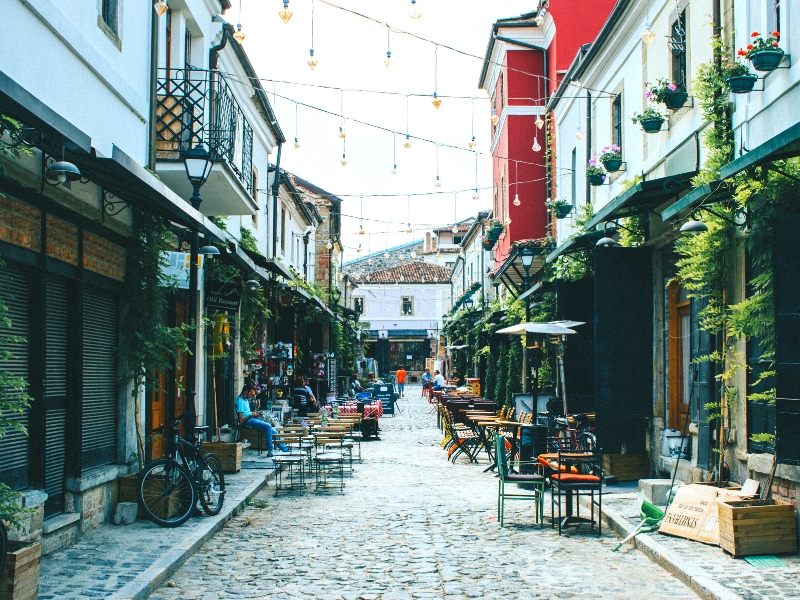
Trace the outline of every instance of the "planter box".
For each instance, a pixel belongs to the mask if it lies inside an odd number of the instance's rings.
[[[228,443],[220,442],[222,443],[203,443],[203,453],[209,452],[215,454],[219,459],[222,465],[224,474],[233,474],[237,473],[241,470],[242,456],[242,442]],[[257,430],[250,430],[257,436]]]
[[[767,554],[797,553],[796,513],[793,506],[776,499],[763,501],[758,500],[728,501],[719,500],[718,505],[720,536],[720,546],[736,558],[744,556]]]
[[[643,130],[647,133],[658,133],[661,129],[664,119],[656,118],[651,118],[649,119],[645,119],[640,121]]]
[[[683,107],[686,102],[688,98],[688,92],[673,91],[665,93],[664,103],[668,110],[678,110]]]
[[[610,172],[614,172],[618,171],[621,167],[622,163],[622,159],[609,159],[604,161],[601,161],[606,171]]]
[[[0,600],[21,600],[34,599],[38,597],[38,590],[41,548],[39,543],[9,541],[6,557],[6,563],[0,577]]]
[[[605,178],[601,175],[588,175],[587,178],[588,183],[593,186],[600,186],[604,184]],[[562,215],[564,216],[559,216],[560,212],[554,209],[554,213],[556,216],[556,218],[563,218],[572,211],[570,206],[569,211]]]
[[[616,476],[618,481],[633,481],[648,478],[650,474],[650,466],[648,454],[604,454],[603,459],[604,475],[612,475]]]
[[[118,498],[118,502],[127,502],[138,503],[136,495],[136,487],[138,479],[138,472],[117,478],[119,485]],[[148,519],[148,515],[139,506],[138,511],[138,518],[143,519]]]
[[[783,52],[779,50],[762,50],[752,54],[749,59],[755,70],[760,71],[771,71],[777,69],[784,56]]]
[[[732,76],[727,79],[727,83],[732,93],[735,93],[739,94],[752,92],[755,84],[758,79],[758,76],[751,74],[750,75]]]

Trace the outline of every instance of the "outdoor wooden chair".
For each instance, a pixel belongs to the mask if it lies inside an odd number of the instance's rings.
[[[339,490],[343,493],[344,481],[344,452],[331,449],[342,442],[344,433],[324,432],[314,434],[314,444],[317,451],[313,459],[316,476],[316,490],[327,489],[329,477],[338,473],[339,475]]]
[[[445,446],[448,456],[448,460],[454,463],[460,454],[465,454],[468,458],[470,462],[478,463],[476,455],[479,449],[479,437],[472,429],[463,425],[456,423],[451,412],[445,408],[443,416],[445,423],[445,427],[449,436],[449,440]]]
[[[598,507],[597,520],[596,518],[598,535],[601,535],[602,511],[602,502],[603,460],[601,451],[585,453],[579,452],[563,453],[559,450],[557,461],[558,470],[552,469],[550,474],[551,494],[551,517],[553,526],[557,523],[560,536],[564,527],[571,523],[589,523],[592,529],[595,523],[595,516],[594,507]],[[580,498],[583,494],[590,496],[590,519],[580,518]],[[556,522],[555,508],[556,504],[558,508],[558,517]],[[562,504],[564,506],[566,514],[562,514]]]
[[[498,520],[501,526],[504,526],[504,500],[520,500],[535,501],[535,520],[537,524],[544,521],[544,496],[545,480],[543,476],[537,473],[511,473],[506,447],[506,439],[501,435],[497,434],[494,439],[498,481]],[[514,489],[519,490],[515,485],[522,484],[533,487],[532,493],[510,493],[505,490],[506,483],[514,485]],[[517,465],[538,465],[537,461],[516,461]]]

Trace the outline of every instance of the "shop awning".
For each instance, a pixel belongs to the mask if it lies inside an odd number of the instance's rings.
[[[294,281],[296,278],[288,268],[282,264],[282,262],[267,258],[258,253],[243,248],[241,248],[254,263],[272,273],[280,276],[289,281]]]
[[[601,223],[639,214],[645,213],[666,201],[668,197],[686,188],[686,184],[697,172],[693,171],[666,177],[642,181],[617,196],[601,208],[583,228],[588,231],[594,229]]]
[[[604,235],[602,231],[590,231],[590,232],[569,238],[560,245],[552,252],[545,257],[545,262],[549,263],[561,256],[571,254],[578,251],[592,248],[596,243]]]
[[[524,300],[530,296],[533,296],[550,291],[555,291],[555,286],[552,282],[546,281],[545,282],[539,281],[517,297],[518,300]]]
[[[293,286],[291,290],[292,293],[306,300],[315,306],[320,308],[332,318],[338,318],[325,304],[322,300],[315,295],[311,294],[301,287]]]
[[[508,258],[492,277],[492,283],[497,284],[502,283],[516,298],[525,291],[525,269],[522,263],[520,251],[525,246],[521,245],[516,245],[512,249]],[[532,246],[535,253],[532,264],[529,269],[529,285],[539,281],[542,275],[542,268],[544,264],[543,255],[545,247],[541,246]]]
[[[778,160],[800,156],[800,123],[797,123],[777,135],[721,168],[720,173],[720,179],[726,179],[732,177],[747,168]]]
[[[724,181],[714,181],[693,190],[681,198],[661,212],[661,218],[665,222],[677,216],[684,211],[692,209],[703,204],[709,204],[730,198],[733,192],[733,187],[728,183]]]

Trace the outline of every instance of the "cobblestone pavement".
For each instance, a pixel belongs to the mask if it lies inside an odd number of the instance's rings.
[[[742,559],[734,559],[720,548],[658,533],[646,534],[667,550],[674,553],[695,567],[699,566],[705,571],[705,575],[746,600],[800,599],[800,556],[779,556],[787,567],[765,568],[756,568]],[[639,524],[639,512],[635,493],[604,497],[604,507],[612,508],[623,515],[633,525]]]
[[[600,539],[585,526],[559,536],[551,527],[534,525],[531,503],[507,503],[505,528],[501,529],[496,520],[497,481],[478,464],[449,463],[439,445],[441,437],[426,402],[417,398],[420,388],[408,385],[400,416],[381,418],[381,441],[363,443],[364,461],[346,481],[344,496],[336,493],[273,496],[271,488],[259,493],[260,506],[243,511],[191,558],[151,598],[163,599],[272,598],[367,598],[602,598],[606,599],[655,598],[683,599],[697,597],[687,587],[630,546],[615,554],[610,553],[619,538],[605,531]]]

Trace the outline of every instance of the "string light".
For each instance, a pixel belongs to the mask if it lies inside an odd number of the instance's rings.
[[[326,248],[326,249],[330,250],[334,247],[333,246],[331,241],[328,241],[325,246]]]
[[[313,71],[318,64],[318,60],[315,56],[314,45],[314,9],[315,5],[314,0],[312,0],[311,23],[311,48],[309,52],[310,57],[307,63]],[[283,17],[286,24],[293,14],[291,12],[288,12],[288,17]],[[284,11],[280,12],[285,12],[288,7],[288,0],[284,0]]]
[[[456,234],[457,232],[458,234],[458,224],[457,226],[458,221],[457,216],[457,194],[454,193],[454,223],[452,229],[452,233]]]
[[[296,112],[295,119],[295,129],[294,148],[299,150],[300,146],[298,140],[298,105],[296,102],[295,105]]]
[[[154,9],[158,16],[163,16],[167,12],[168,8],[166,0],[158,0],[154,5]]]
[[[393,168],[391,172],[392,175],[396,175],[397,173],[396,154],[396,133],[394,132],[392,133],[393,139]]]
[[[437,109],[439,108],[442,102],[437,96],[438,88],[438,44],[435,47],[435,58],[434,81],[435,86],[433,97],[432,105]]]
[[[283,0],[284,8],[278,12],[279,16],[285,24],[289,24],[288,23],[294,13],[288,10],[289,0]]]
[[[409,16],[413,19],[417,20],[423,15],[422,11],[417,5],[417,0],[411,0],[412,7],[410,13],[409,11]]]
[[[582,133],[580,125],[577,128],[577,130],[575,136],[578,141],[581,141],[583,138],[583,133]]]
[[[240,44],[242,44],[246,36],[246,33],[242,30],[242,26],[241,23],[238,23],[236,32],[233,35],[234,39]]]
[[[343,151],[341,163],[344,168],[346,166],[348,162],[346,158],[346,139],[342,139],[343,147]]]
[[[406,232],[408,234],[413,234],[413,230],[410,224],[410,195],[407,195],[407,204],[408,218],[408,222]]]
[[[344,116],[343,105],[343,91],[340,90],[340,120],[339,133],[339,137],[343,139],[346,137],[345,129],[346,125],[346,120]]]
[[[472,134],[471,140],[468,144],[469,150],[473,150],[476,145],[475,139],[474,128],[474,104],[475,100],[473,97],[471,104],[471,136]]]
[[[536,120],[535,123],[535,124],[538,129],[542,129],[543,125],[544,125],[544,121],[541,116],[542,115],[538,115]]]
[[[383,63],[388,70],[394,63],[393,59],[391,58],[390,41],[390,37],[391,29],[387,24],[387,50],[386,57],[383,62]]]
[[[475,186],[474,193],[472,199],[476,201],[479,199],[478,188],[478,156],[475,152]]]
[[[435,184],[434,184],[436,188],[441,188],[442,184],[440,180],[439,169],[439,146],[437,143],[436,148],[436,180]]]
[[[495,127],[499,122],[500,118],[497,114],[496,108],[492,108],[492,113],[490,118],[492,122]]]
[[[533,152],[537,152],[541,151],[541,146],[538,142],[538,136],[535,136],[534,141],[532,147]]]
[[[520,206],[521,202],[518,196],[518,161],[514,161],[515,163],[515,181],[514,185],[515,191],[515,197],[513,201],[514,206]]]
[[[645,29],[641,36],[643,41],[644,41],[645,45],[650,45],[654,40],[656,36],[650,29],[651,25],[647,20]]]
[[[409,133],[409,96],[406,96],[406,125],[407,125],[406,130],[406,140],[403,145],[407,149],[411,147],[411,143]]]

